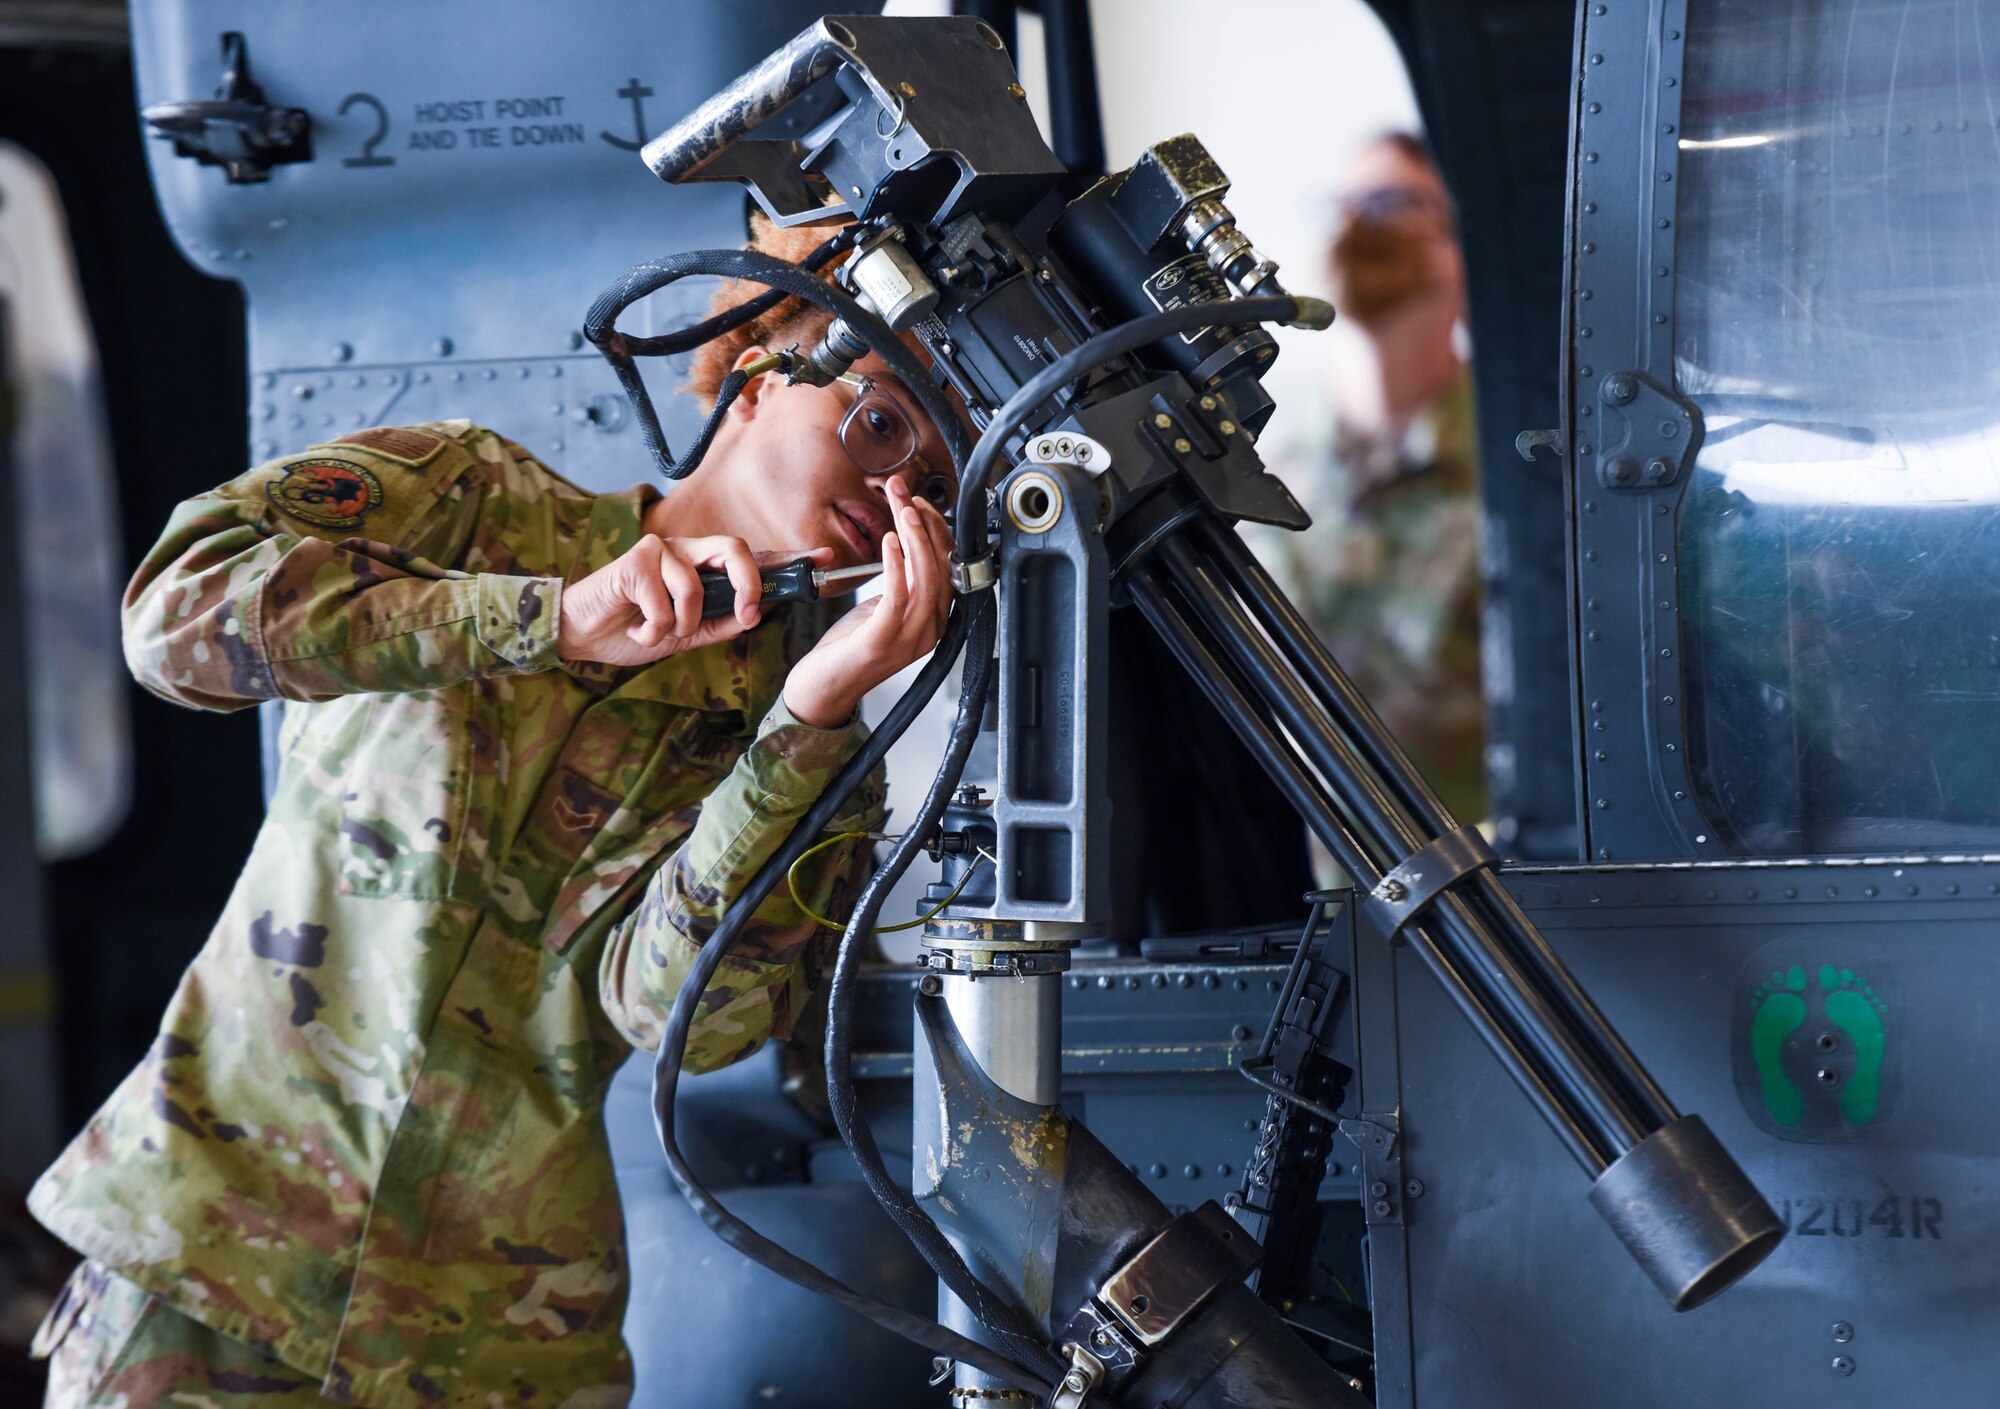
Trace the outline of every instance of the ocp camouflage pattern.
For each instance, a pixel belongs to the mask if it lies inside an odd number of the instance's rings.
[[[124,604],[128,660],[142,683],[170,700],[221,711],[283,698],[282,766],[268,814],[224,914],[176,993],[152,1050],[33,1191],[30,1207],[59,1236],[172,1307],[312,1377],[327,1397],[368,1405],[556,1405],[631,1381],[620,1325],[627,1289],[623,1226],[600,1109],[608,1079],[633,1046],[652,1047],[697,946],[861,740],[860,726],[815,730],[790,717],[777,692],[804,634],[785,610],[739,639],[632,670],[564,664],[554,651],[563,589],[635,544],[654,490],[587,494],[490,430],[448,422],[366,431],[265,466],[180,506],[136,574]],[[790,1032],[832,941],[778,888],[706,992],[689,1047],[690,1070],[714,1069]],[[847,844],[802,867],[800,892],[819,913],[844,913],[863,859]],[[858,796],[837,829],[873,828],[882,816],[879,777]]]
[[[173,1310],[158,1298],[92,1260],[79,1265],[38,1334],[31,1353],[48,1360],[47,1404],[65,1409],[137,1409],[158,1405],[185,1406],[189,1409],[263,1409],[275,1402],[308,1403],[317,1396],[320,1381]]]

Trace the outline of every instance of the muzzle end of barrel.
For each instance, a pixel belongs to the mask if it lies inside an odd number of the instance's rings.
[[[1685,1115],[1656,1131],[1607,1168],[1592,1187],[1591,1201],[1676,1311],[1686,1311],[1704,1303],[1736,1283],[1774,1251],[1786,1231],[1773,1209],[1698,1115]]]

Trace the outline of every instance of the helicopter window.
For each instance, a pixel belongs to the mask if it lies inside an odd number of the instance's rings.
[[[1690,0],[1682,118],[1675,354],[1679,389],[1701,407],[1706,430],[1680,518],[1680,586],[1691,760],[1709,819],[1748,854],[1990,846],[2000,841],[2000,218],[2000,20],[1946,0]]]
[[[39,160],[15,144],[0,142],[0,315],[5,315],[0,370],[13,411],[4,453],[11,455],[15,494],[10,516],[24,597],[26,668],[37,854],[48,862],[96,850],[123,820],[129,807],[132,762],[118,612],[122,576],[116,493],[96,348],[73,262],[68,228],[55,181]]]

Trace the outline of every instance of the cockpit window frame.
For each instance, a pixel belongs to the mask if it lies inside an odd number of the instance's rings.
[[[1680,635],[1678,531],[1683,494],[1702,433],[1701,413],[1674,390],[1674,320],[1681,87],[1685,54],[1686,0],[1617,7],[1585,0],[1581,14],[1565,275],[1564,416],[1574,574],[1572,653],[1575,662],[1580,829],[1590,861],[1726,857],[1729,851],[1701,811],[1689,768]]]

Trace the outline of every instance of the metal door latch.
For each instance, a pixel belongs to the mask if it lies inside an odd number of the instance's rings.
[[[1563,459],[1565,452],[1563,433],[1558,429],[1530,429],[1521,431],[1515,438],[1515,449],[1522,460],[1530,464],[1535,463],[1537,450],[1547,449],[1559,463]]]
[[[232,185],[266,181],[273,165],[311,160],[310,117],[306,110],[266,105],[261,88],[251,79],[244,38],[240,32],[227,32],[221,36],[222,74],[213,99],[157,103],[144,108],[143,118],[158,134],[172,140],[176,153],[205,165],[222,165]]]

